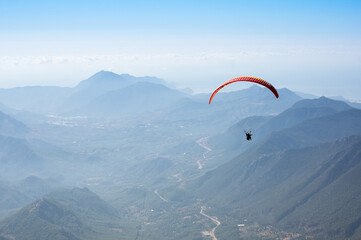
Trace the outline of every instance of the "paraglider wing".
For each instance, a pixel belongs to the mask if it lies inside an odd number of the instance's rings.
[[[270,90],[272,91],[276,98],[280,97],[276,89],[269,83],[262,79],[253,77],[241,76],[243,77],[232,78],[234,79],[229,80],[220,86],[214,91],[209,100],[209,104],[210,104],[213,98],[218,91],[229,84],[236,82],[243,81],[245,81],[257,83],[266,87]]]

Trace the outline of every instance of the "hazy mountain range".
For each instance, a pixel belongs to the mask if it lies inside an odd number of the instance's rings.
[[[26,87],[0,90],[0,200],[0,239],[208,239],[213,228],[216,239],[307,239],[359,239],[361,235],[360,167],[361,155],[361,111],[344,99],[320,98],[292,92],[288,89],[279,89],[280,99],[275,99],[268,89],[256,86],[235,92],[219,92],[210,105],[207,94],[189,94],[156,77],[139,77],[102,71],[72,88],[50,87]],[[245,141],[244,130],[253,131],[253,141]]]
[[[0,89],[0,102],[10,108],[37,113],[44,113],[48,114],[53,113],[65,113],[86,106],[93,100],[98,97],[105,95],[104,99],[109,92],[116,90],[141,82],[153,83],[154,85],[165,84],[165,81],[154,77],[136,77],[126,74],[119,75],[111,72],[102,71],[95,74],[88,79],[82,81],[76,86],[72,88],[68,87],[41,86],[21,87],[6,89]],[[115,103],[110,98],[110,104]]]

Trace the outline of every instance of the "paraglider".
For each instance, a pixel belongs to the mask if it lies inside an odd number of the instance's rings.
[[[276,89],[271,84],[264,80],[259,78],[245,76],[241,76],[241,77],[234,78],[230,80],[227,81],[217,88],[212,94],[209,100],[209,105],[216,94],[216,93],[224,87],[232,83],[241,81],[245,81],[257,83],[264,86],[270,90],[272,91],[276,98],[280,97]]]
[[[262,79],[258,78],[245,76],[241,76],[241,77],[234,78],[227,81],[218,87],[212,94],[209,100],[209,105],[212,101],[212,100],[218,91],[222,89],[224,87],[232,83],[243,81],[251,82],[259,84],[264,86],[270,90],[275,96],[277,98],[279,98],[279,95],[277,91],[273,86],[273,85]],[[247,141],[251,141],[252,139],[252,133],[250,130],[249,132],[244,130],[245,136],[246,134],[246,139]]]

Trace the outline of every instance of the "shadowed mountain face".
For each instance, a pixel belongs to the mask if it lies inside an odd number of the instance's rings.
[[[57,182],[53,180],[49,179],[44,180],[34,176],[30,176],[22,180],[9,183],[5,182],[0,184],[0,219],[13,213],[22,207],[51,192],[61,188],[61,185]]]
[[[269,152],[278,151],[290,148],[298,148],[306,146],[310,146],[319,143],[333,140],[339,138],[356,134],[361,134],[361,126],[359,123],[361,119],[361,110],[353,109],[351,110],[344,111],[331,115],[327,115],[322,117],[306,120],[290,128],[281,130],[273,133],[258,147],[259,151],[264,153]]]
[[[128,85],[132,83],[130,79],[135,78],[127,74],[123,74],[119,75],[112,72],[106,71],[100,71],[89,78],[80,82],[75,88],[74,88],[76,92],[78,92],[86,90],[94,91],[98,86],[99,90],[99,94],[102,94],[107,91],[116,89],[121,88]]]
[[[108,91],[118,89],[133,84],[137,82],[148,82],[156,84],[161,84],[165,85],[167,84],[164,80],[154,77],[137,77],[127,74],[116,74],[112,72],[106,71],[100,71],[89,78],[81,82],[74,88],[76,92],[79,92],[88,89],[88,90],[93,89],[98,89],[100,95]]]
[[[133,114],[156,110],[171,105],[174,101],[187,96],[187,95],[179,91],[170,89],[162,85],[145,82],[140,82],[118,90],[111,91],[94,99],[87,105],[78,111],[83,112],[86,114],[101,116],[126,116],[130,114]]]
[[[32,151],[28,144],[25,140],[10,137],[0,136],[0,162],[1,166],[0,173],[3,177],[11,179],[20,179],[33,174],[39,174],[44,170],[45,160]]]
[[[352,184],[360,181],[361,157],[361,111],[354,109],[341,111],[350,107],[340,104],[334,111],[326,110],[317,104],[321,101],[329,101],[324,99],[317,99],[310,102],[301,102],[294,107],[267,121],[279,118],[295,123],[289,127],[288,121],[283,121],[286,128],[273,132],[242,154],[227,163],[208,173],[196,180],[189,182],[187,194],[193,193],[195,197],[205,199],[219,210],[218,215],[224,212],[230,215],[238,215],[242,218],[247,218],[266,224],[270,224],[289,230],[300,231],[327,239],[336,239],[348,237],[359,238],[361,214],[349,214],[361,206],[359,199],[361,190],[357,184]],[[293,119],[295,108],[304,111],[307,105],[312,109],[320,109],[319,113],[310,115],[311,119],[305,119],[299,123]],[[177,200],[171,196],[177,196],[177,193],[171,193],[168,198]]]
[[[222,125],[220,129],[246,116],[257,114],[276,114],[286,109],[301,98],[287,89],[279,89],[280,99],[275,99],[268,89],[254,86],[248,89],[230,93],[220,92],[214,102],[208,107],[208,95],[203,94],[191,96],[173,88],[163,80],[153,77],[136,77],[126,74],[119,75],[111,72],[102,71],[81,82],[75,88],[45,87],[29,87],[9,89],[0,89],[4,93],[0,97],[0,102],[15,109],[43,114],[63,114],[70,115],[89,114],[93,116],[124,116],[124,114],[137,114],[162,108],[169,107],[169,109],[148,117],[164,120],[191,120],[206,123],[210,118],[213,124]],[[189,98],[174,105],[173,102],[185,97]]]
[[[66,205],[75,212],[79,214],[85,214],[88,218],[92,216],[95,217],[111,217],[118,218],[119,216],[118,212],[112,207],[93,192],[86,188],[73,188],[75,189],[68,190],[58,191],[50,193],[45,197],[49,198],[54,199],[60,203]]]
[[[299,123],[305,120],[333,114],[339,112],[353,109],[345,103],[338,101],[336,101],[323,97],[311,100],[307,99],[306,100],[302,100],[296,103],[290,108],[273,118],[263,125],[256,131],[260,134],[264,136],[273,131],[279,130],[283,128],[287,128]]]
[[[24,137],[30,130],[26,125],[19,121],[1,112],[0,113],[0,134],[2,135],[14,137]]]
[[[336,114],[334,113],[354,109],[345,103],[333,100],[323,97],[310,100],[308,99],[299,101],[290,108],[275,116],[254,116],[246,118],[231,127],[223,133],[210,138],[209,143],[215,150],[220,149],[219,151],[223,154],[227,155],[243,152],[264,140],[270,133],[284,129],[289,128],[301,123],[306,120]],[[252,142],[245,141],[245,137],[244,130],[252,132],[254,136]],[[348,136],[351,132],[347,132],[344,136]],[[274,144],[278,145],[279,141]],[[323,121],[322,119],[316,121]],[[301,136],[300,139],[304,139]]]
[[[0,102],[8,107],[19,110],[45,114],[51,114],[71,111],[89,103],[93,99],[106,93],[106,92],[122,88],[138,82],[147,82],[157,84],[167,84],[164,80],[153,77],[136,77],[126,74],[119,75],[108,71],[100,71],[89,78],[81,82],[75,88],[66,87],[40,86],[22,87],[7,89],[0,89]]]
[[[87,189],[73,188],[75,189],[55,192],[38,200],[22,209],[16,214],[3,220],[0,224],[0,235],[5,239],[52,239],[67,240],[90,239],[102,239],[135,238],[127,235],[130,228],[134,235],[135,229],[126,225],[121,225],[121,220],[116,210],[109,205],[96,195]]]
[[[220,167],[219,169],[224,169],[224,171],[220,171],[214,170],[204,177],[204,181],[213,181],[209,176],[214,175],[219,177],[219,185],[223,182],[220,176],[225,175],[225,176],[239,178],[238,170],[243,170],[244,164],[251,164],[257,159],[261,158],[270,154],[275,153],[289,149],[306,147],[321,143],[356,134],[361,134],[361,126],[359,123],[361,120],[361,110],[352,109],[321,117],[309,119],[297,124],[290,128],[286,128],[272,133],[262,141],[255,145],[247,151],[228,163]],[[229,175],[228,170],[234,173]]]
[[[238,202],[241,214],[275,225],[281,226],[287,230],[304,231],[326,239],[339,239],[349,237],[359,239],[360,235],[357,231],[361,230],[359,220],[361,216],[358,210],[361,206],[360,199],[361,190],[358,185],[360,181],[361,159],[361,137],[359,136],[343,138],[334,142],[297,150],[289,150],[285,152],[272,154],[258,159],[244,167],[244,172],[238,173],[240,177],[229,185],[220,194],[232,196],[225,191],[231,191],[233,185],[237,191],[232,193],[234,203]]]
[[[116,93],[110,93],[119,89],[125,88],[133,84],[140,82],[146,82],[150,84],[165,84],[164,80],[153,77],[135,77],[128,74],[123,74],[119,75],[112,72],[104,71],[100,71],[92,76],[88,79],[81,82],[73,89],[73,93],[70,97],[65,100],[63,105],[60,111],[68,113],[73,112],[74,114],[74,110],[84,109],[89,110],[91,114],[98,113],[100,110],[96,108],[102,105],[107,108],[117,103],[111,100],[117,101],[117,97],[113,95],[119,95]],[[81,110],[80,113],[86,114],[89,112],[85,111],[85,112]],[[92,109],[91,105],[94,105],[94,109]],[[107,114],[112,113],[111,111],[108,111]],[[143,94],[140,91],[139,95]],[[126,100],[125,95],[123,100]],[[123,94],[120,91],[119,94]],[[108,93],[110,95],[107,97]]]
[[[53,200],[43,198],[24,208],[15,215],[7,219],[1,224],[0,231],[1,236],[5,239],[48,239],[71,240],[76,240],[80,239],[75,235],[78,235],[78,231],[84,231],[84,224],[74,213],[62,205]],[[74,231],[77,234],[73,234]]]
[[[313,99],[308,99],[302,100],[294,104],[291,109],[304,108],[312,108],[310,109],[316,108],[314,109],[323,108],[328,108],[333,109],[337,111],[342,111],[347,110],[351,108],[347,103],[341,101],[335,100],[333,100],[329,98],[323,97],[319,97],[321,98]]]
[[[105,71],[101,71],[90,77],[90,78],[79,83],[73,90],[74,93],[64,102],[63,109],[68,112],[71,109],[76,109],[84,105],[86,105],[94,99],[111,91],[123,88],[140,81],[155,83],[156,84],[165,82],[163,80],[151,77],[135,77],[127,74],[123,74],[119,75],[111,72]]]
[[[17,138],[0,135],[0,165],[1,163],[0,174],[1,177],[10,181],[23,179],[29,176],[48,177],[59,177],[63,174],[74,168],[77,163],[81,164],[81,158],[73,154],[68,153],[60,148],[39,140],[33,139]],[[76,157],[77,161],[73,161]]]

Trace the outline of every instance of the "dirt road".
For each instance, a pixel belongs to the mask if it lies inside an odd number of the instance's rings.
[[[207,146],[206,143],[209,137],[204,137],[202,138],[198,140],[197,139],[197,144],[206,150],[207,151],[203,153],[203,165],[201,161],[202,160],[198,160],[197,162],[198,166],[198,169],[202,169],[205,163],[208,159],[207,160],[206,154],[211,151],[213,150]]]
[[[218,217],[212,217],[204,213],[204,209],[206,208],[205,206],[201,206],[200,214],[208,218],[213,221],[216,225],[212,230],[208,232],[209,231],[203,231],[202,234],[210,236],[212,239],[213,240],[217,240],[216,235],[215,237],[215,232],[216,228],[222,223],[216,218]]]
[[[167,202],[168,202],[168,199],[165,198],[161,196],[158,192],[158,190],[155,190],[154,192],[162,201]]]

